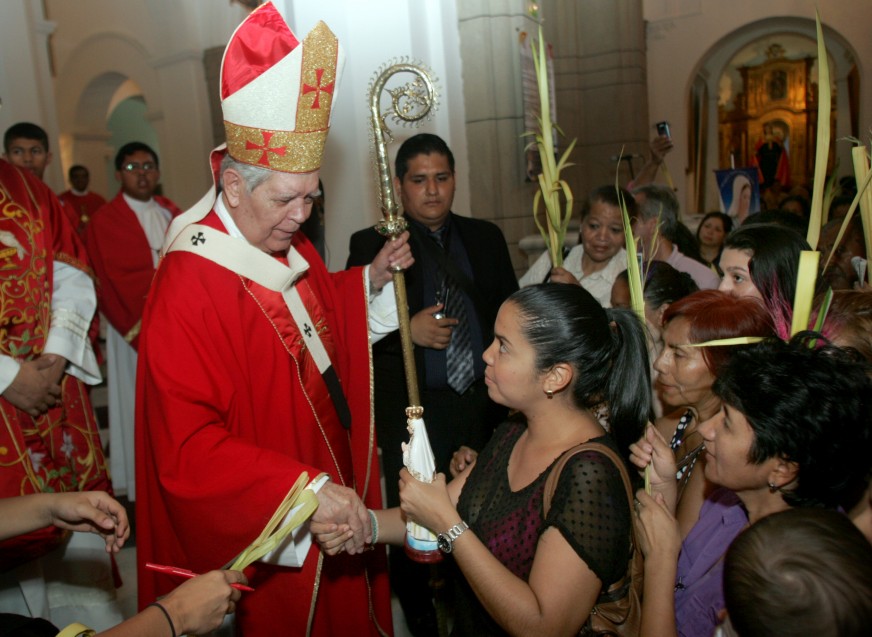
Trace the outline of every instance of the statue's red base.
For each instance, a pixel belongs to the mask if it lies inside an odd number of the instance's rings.
[[[437,548],[434,550],[422,550],[416,549],[410,546],[407,540],[404,544],[404,549],[407,556],[413,561],[420,563],[431,564],[443,561],[443,553]]]

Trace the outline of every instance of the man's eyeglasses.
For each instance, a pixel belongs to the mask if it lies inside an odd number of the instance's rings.
[[[148,172],[152,171],[157,170],[157,165],[152,162],[146,162],[141,164],[136,162],[130,162],[122,165],[122,169],[126,172],[133,172],[141,170]]]

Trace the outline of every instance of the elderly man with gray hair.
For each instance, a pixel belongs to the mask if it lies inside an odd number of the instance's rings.
[[[222,63],[221,90],[227,145],[212,152],[213,177],[222,185],[170,225],[145,310],[140,338],[136,428],[139,591],[141,607],[170,590],[176,582],[142,568],[147,560],[201,572],[230,563],[253,542],[297,483],[314,492],[319,504],[311,520],[345,529],[342,555],[324,557],[304,524],[271,552],[245,569],[256,592],[246,593],[235,610],[236,635],[379,635],[391,631],[390,605],[384,551],[373,547],[378,533],[366,508],[381,508],[380,477],[371,401],[371,343],[396,328],[396,307],[391,286],[392,270],[413,264],[406,235],[385,244],[370,265],[330,274],[309,240],[299,231],[319,193],[319,171],[344,55],[336,36],[321,22],[304,38],[296,38],[271,2],[252,12],[231,38]]]
[[[705,265],[683,254],[675,243],[680,223],[678,216],[679,204],[675,194],[668,188],[655,185],[646,185],[633,191],[638,207],[638,215],[631,220],[633,233],[640,242],[644,259],[664,261],[680,272],[685,272],[692,277],[700,289],[716,289],[720,282],[718,275]]]

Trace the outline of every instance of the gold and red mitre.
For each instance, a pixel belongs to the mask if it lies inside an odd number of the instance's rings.
[[[233,33],[224,54],[221,72],[221,95],[228,152],[236,161],[281,172],[306,173],[319,169],[330,123],[332,109],[345,56],[336,37],[324,22],[319,22],[301,42],[296,38],[277,9],[270,1],[254,10]]]

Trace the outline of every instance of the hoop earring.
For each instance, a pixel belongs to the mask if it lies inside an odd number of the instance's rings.
[[[549,400],[553,399],[554,395],[554,394],[553,390],[546,390],[545,393],[547,397]]]

